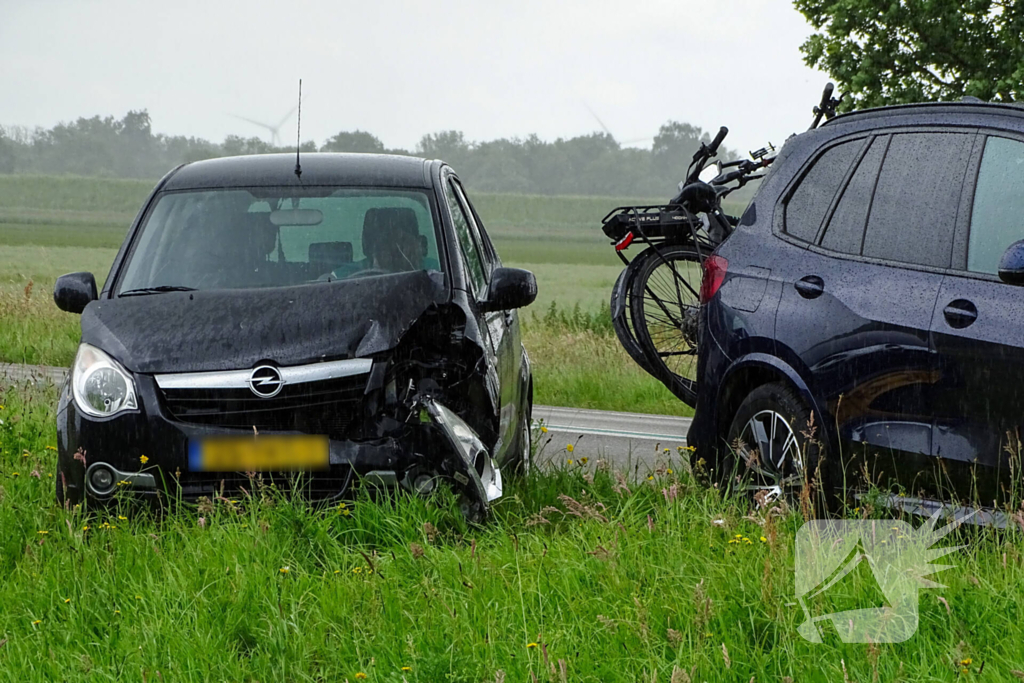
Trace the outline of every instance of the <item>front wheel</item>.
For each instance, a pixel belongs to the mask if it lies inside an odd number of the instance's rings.
[[[780,383],[770,383],[755,388],[738,407],[727,433],[726,456],[719,459],[718,479],[734,491],[752,494],[760,505],[781,497],[791,504],[800,506],[806,512],[815,513],[827,509],[826,497],[829,493],[823,463],[825,451],[824,438],[816,424],[819,420],[796,392],[788,386]]]

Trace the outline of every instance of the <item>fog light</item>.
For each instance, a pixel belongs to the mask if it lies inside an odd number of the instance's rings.
[[[109,468],[103,467],[97,467],[90,476],[90,482],[94,490],[99,493],[105,492],[112,488],[114,483],[114,477],[113,473]]]

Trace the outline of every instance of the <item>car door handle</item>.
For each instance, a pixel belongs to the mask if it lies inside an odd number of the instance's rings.
[[[951,302],[943,309],[943,314],[949,325],[955,329],[962,329],[972,324],[978,318],[978,312],[976,306],[970,301],[963,299],[959,299]]]
[[[824,281],[819,277],[814,275],[810,275],[802,278],[794,283],[795,288],[801,296],[808,299],[812,299],[821,295],[824,290]]]

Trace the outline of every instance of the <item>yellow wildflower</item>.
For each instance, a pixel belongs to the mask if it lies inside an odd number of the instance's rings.
[[[64,600],[64,604],[68,604],[71,603],[71,599],[69,598]]]
[[[667,469],[667,473],[669,474],[673,474],[673,470],[671,469]]]
[[[548,428],[543,426],[540,429],[542,433],[548,433]]]
[[[647,479],[649,480],[649,481],[654,479],[654,477],[653,475],[649,475]]]
[[[83,531],[87,531],[90,530],[91,527],[88,525],[84,525],[82,529]]]
[[[13,472],[12,475],[12,477],[16,477],[20,476],[20,473],[18,472]]]
[[[36,533],[43,535],[45,535],[49,533],[49,531],[47,530],[40,530]]]
[[[358,672],[355,674],[355,678],[359,680],[362,680],[367,678],[366,674],[362,672]]]
[[[765,536],[761,536],[760,539],[761,542],[767,542],[767,538]]]
[[[663,449],[663,452],[667,454],[668,453],[670,453],[670,449],[666,447],[666,448]]]
[[[116,615],[120,615],[121,613],[121,611],[119,610],[114,610],[114,614]]]
[[[529,649],[535,648],[538,647],[538,643],[532,642],[530,643],[528,643],[526,647]]]
[[[569,453],[572,453],[574,450],[574,445],[570,443],[571,444],[567,444],[566,449]]]
[[[334,573],[336,575],[341,573],[340,570],[335,570]]]
[[[46,445],[45,450],[55,451],[57,450],[56,447],[51,446],[47,446]]]
[[[970,658],[966,658],[962,660],[961,661],[961,665],[964,666],[968,666],[973,663],[971,662],[974,661]]]
[[[412,667],[408,666],[403,666],[402,668],[401,666],[401,671],[406,672],[410,672],[412,669]]]
[[[584,465],[586,465],[587,464],[589,460],[588,457],[581,457],[580,459],[579,457],[579,462]]]
[[[144,465],[148,463],[149,459],[146,455],[141,455],[139,459],[142,465],[143,464]]]
[[[568,459],[567,462],[568,465],[572,465],[574,461],[572,460],[574,459]]]
[[[119,515],[118,518],[118,520],[123,521],[127,521],[128,518],[124,516]]]
[[[135,598],[137,600],[142,600],[142,597],[138,595],[136,595]]]
[[[352,573],[356,574],[360,574],[362,572],[362,568],[361,566],[357,566],[352,569]]]
[[[279,569],[279,573],[282,574],[288,574],[290,570],[290,567],[286,566]]]
[[[33,627],[42,623],[42,620],[36,620],[32,622]]]

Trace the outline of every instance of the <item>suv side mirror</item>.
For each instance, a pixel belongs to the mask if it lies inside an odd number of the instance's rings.
[[[481,306],[484,312],[518,309],[533,303],[537,295],[537,284],[534,274],[530,271],[514,268],[500,267],[495,269],[492,273],[488,299]]]
[[[1024,285],[1024,239],[1011,244],[1003,254],[998,265],[998,276],[1004,282],[1013,285]]]
[[[78,272],[60,276],[57,280],[54,289],[54,301],[59,308],[67,312],[81,314],[87,304],[98,298],[96,281],[92,273],[84,272]]]

